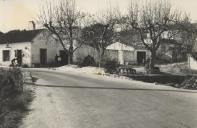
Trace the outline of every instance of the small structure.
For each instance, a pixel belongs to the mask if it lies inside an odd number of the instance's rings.
[[[139,48],[132,46],[126,45],[122,43],[118,42],[112,44],[107,47],[107,58],[111,59],[115,59],[116,60],[122,65],[127,64],[125,65],[130,64],[144,64],[146,60],[146,59],[150,57],[150,52],[144,48]]]

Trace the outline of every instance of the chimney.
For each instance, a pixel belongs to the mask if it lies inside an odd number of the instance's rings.
[[[28,21],[31,23],[32,27],[31,29],[34,30],[36,30],[36,25],[34,21]]]

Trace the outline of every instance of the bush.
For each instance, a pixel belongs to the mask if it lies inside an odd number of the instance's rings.
[[[116,72],[118,67],[120,66],[118,62],[115,60],[107,60],[104,65],[104,67],[106,71],[106,72],[111,73],[115,73]]]
[[[23,91],[23,76],[21,71],[19,71],[21,70],[17,68],[13,68],[10,70],[6,71],[2,71],[0,75],[1,79],[2,78],[0,82],[0,97],[10,97],[14,96],[13,97],[17,94]]]
[[[12,69],[5,71],[7,70],[2,70],[0,73],[0,116],[0,128],[16,128],[19,123],[21,120],[24,114],[28,109],[29,101],[30,103],[33,99],[31,90],[23,90],[23,76],[21,71],[17,68],[12,68]]]
[[[0,128],[16,128],[18,120],[17,118],[20,116],[21,117],[22,117],[21,113],[17,111],[13,112],[6,112],[2,114],[2,117],[0,114]]]
[[[77,59],[77,61],[73,63],[76,65],[80,67],[81,67],[83,62],[84,58],[81,57],[77,57],[76,61]]]
[[[17,110],[27,111],[28,109],[29,102],[31,102],[33,100],[32,93],[31,91],[26,91],[22,93],[19,95],[18,95],[9,101],[12,101],[9,103],[8,104],[10,110],[14,110],[19,109]]]
[[[95,58],[91,56],[89,55],[85,57],[81,65],[79,66],[95,66],[96,64],[94,59]]]
[[[178,86],[178,87],[186,89],[195,89],[196,91],[197,87],[197,77],[195,76],[188,78]]]
[[[30,67],[26,64],[23,64],[22,66],[23,68],[27,68]]]

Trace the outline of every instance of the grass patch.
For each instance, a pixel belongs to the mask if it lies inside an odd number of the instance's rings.
[[[6,70],[2,70],[0,73],[0,128],[17,128],[25,114],[29,111],[28,108],[28,107],[30,103],[33,99],[33,92],[30,90],[24,90],[23,78],[22,73],[19,69],[15,68],[11,68],[13,69]]]

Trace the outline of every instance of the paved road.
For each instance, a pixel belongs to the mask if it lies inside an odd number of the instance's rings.
[[[21,128],[197,128],[197,92],[193,91],[188,91],[176,90],[169,87],[164,87],[154,86],[140,82],[131,81],[131,82],[111,79],[109,80],[103,78],[89,77],[85,74],[67,74],[43,72],[32,72],[33,76],[38,78],[37,83],[36,91],[35,93],[36,97],[31,106],[32,111],[30,113],[24,120]]]

